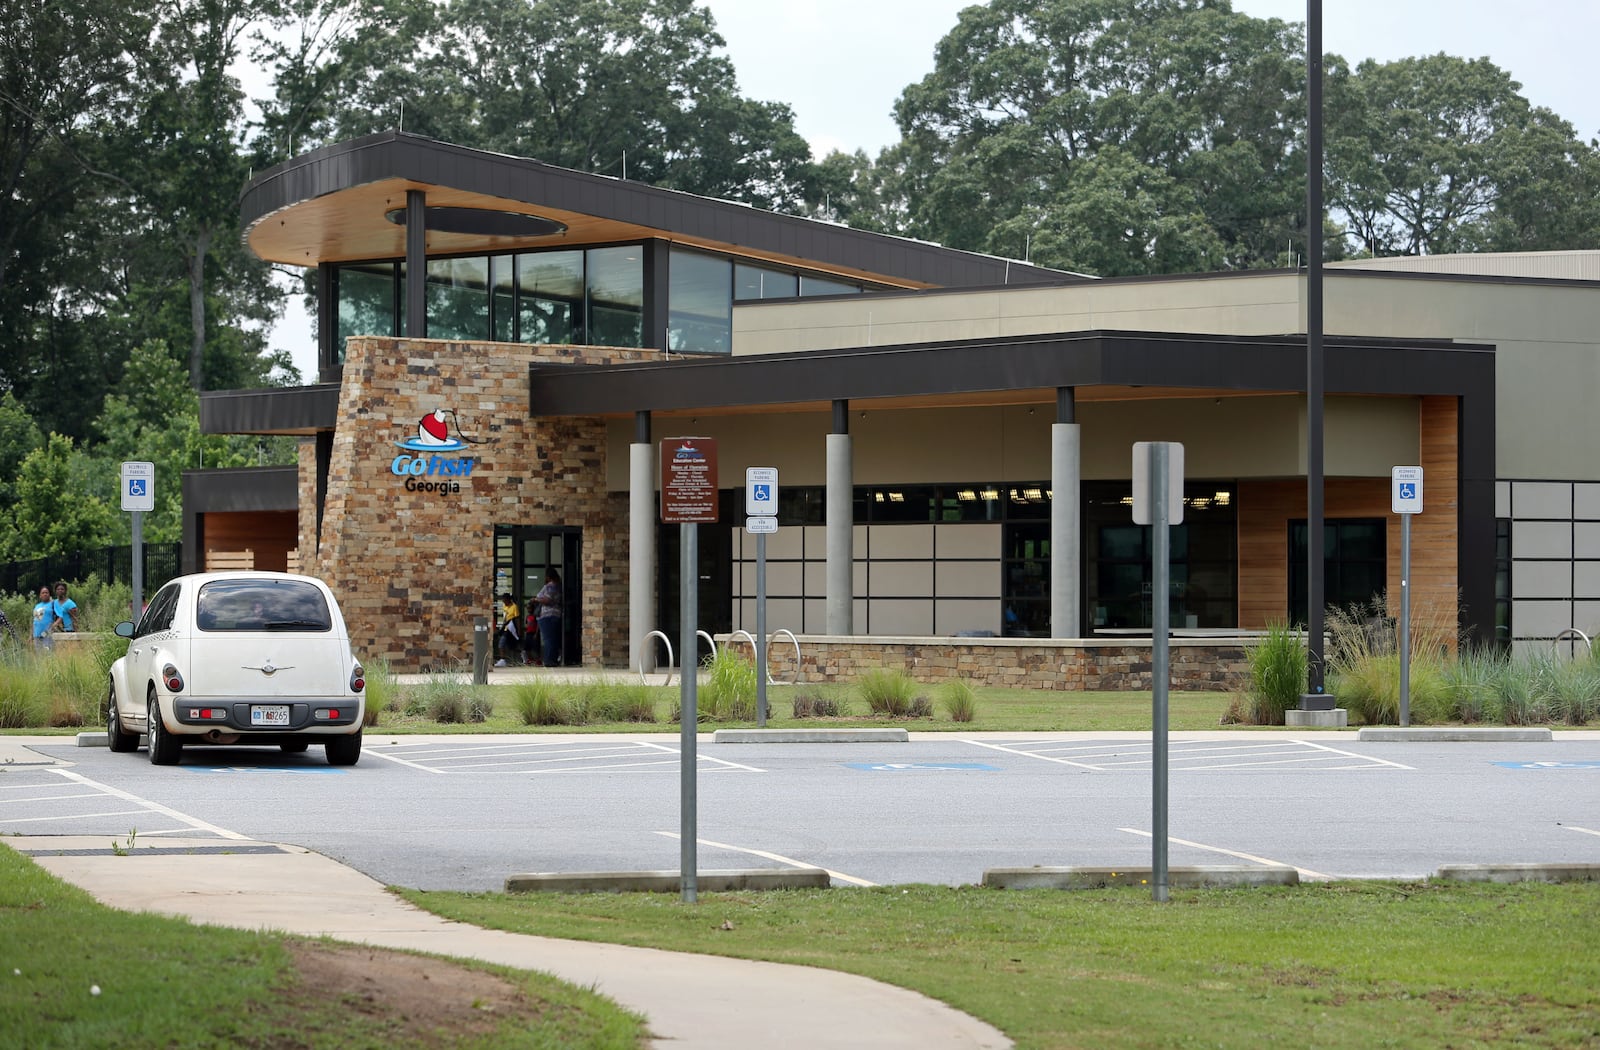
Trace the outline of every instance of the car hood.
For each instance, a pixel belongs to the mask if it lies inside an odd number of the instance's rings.
[[[280,632],[232,632],[226,635],[192,639],[185,692],[192,697],[249,698],[341,697],[349,695],[349,682],[353,662],[347,642],[339,635]]]

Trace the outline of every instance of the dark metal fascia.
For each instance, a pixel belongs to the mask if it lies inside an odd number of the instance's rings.
[[[564,168],[529,159],[481,151],[392,130],[324,147],[270,168],[247,183],[240,197],[241,228],[245,235],[262,219],[295,204],[387,179],[400,179],[514,200],[536,208],[557,209],[699,238],[738,249],[768,252],[788,258],[945,287],[1076,283],[1092,279],[1077,274],[745,206],[740,204]]]
[[[295,465],[188,471],[182,473],[182,503],[185,515],[211,513],[261,511],[295,511],[298,506],[298,469]]]
[[[1231,338],[1182,334],[1085,332],[991,340],[756,356],[648,362],[599,366],[530,365],[530,415],[602,415],[625,412],[706,409],[1059,387],[1140,386],[1259,391],[1304,392],[1304,336]],[[1339,393],[1386,394],[1461,393],[1472,376],[1487,372],[1492,389],[1493,353],[1489,347],[1390,341],[1330,343],[1328,390]]]
[[[205,391],[200,394],[200,429],[203,434],[274,434],[307,433],[335,428],[338,416],[340,384],[328,383],[297,387],[223,391]]]

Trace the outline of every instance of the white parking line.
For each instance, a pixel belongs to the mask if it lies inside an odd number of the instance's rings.
[[[440,775],[445,774],[445,770],[435,768],[387,753],[374,748],[366,748],[366,753],[393,763],[430,773]]]
[[[1055,757],[988,742],[968,739],[963,742],[969,744],[1019,756],[1066,765],[1088,770],[1099,770],[1099,766]]]
[[[160,804],[95,781],[69,770],[51,769],[49,772],[76,782],[91,786],[106,794],[142,806],[147,811],[159,813],[195,829],[206,831],[227,839],[245,840],[247,836],[223,829]]]
[[[1591,829],[1572,825],[1562,825],[1568,830],[1593,835],[1600,836],[1600,830]]]
[[[131,810],[65,815],[24,818],[16,818],[0,820],[0,824],[5,825],[36,822],[78,820],[95,818],[136,814],[148,811],[137,809]]]
[[[761,773],[767,770],[697,753],[697,758],[702,762],[709,762],[737,770]],[[640,746],[656,748],[674,755],[680,755],[682,750],[648,741],[639,741]]]
[[[0,805],[16,803],[75,799],[94,797],[94,792],[69,795],[53,795],[0,799]]]
[[[1413,771],[1415,767],[1407,766],[1399,763],[1341,750],[1310,741],[1301,741],[1307,746],[1362,760],[1365,762],[1383,764],[1397,769]]]
[[[771,860],[797,868],[813,868],[818,866],[766,851],[735,846],[697,838],[696,843],[709,847],[743,853]],[[863,887],[873,887],[878,885],[869,881],[828,869],[823,869],[832,878]],[[659,830],[656,834],[675,839],[681,839],[681,833]]]
[[[1330,881],[1333,877],[1308,869],[1220,847],[1212,846],[1168,836],[1169,842],[1233,857],[1262,865],[1281,867],[1293,867],[1303,880]],[[1122,827],[1117,830],[1147,838],[1153,838],[1153,833],[1141,829]]]

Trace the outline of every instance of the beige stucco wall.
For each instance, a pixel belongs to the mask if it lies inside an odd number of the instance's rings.
[[[1286,396],[1079,403],[1082,441],[1082,476],[1087,481],[1130,477],[1134,441],[1177,441],[1184,444],[1186,475],[1223,479],[1305,476],[1304,398]],[[954,481],[1034,481],[1050,478],[1050,431],[1055,405],[881,411],[868,404],[852,410],[849,420],[855,484],[919,484]],[[687,435],[717,438],[721,487],[741,487],[746,466],[777,466],[782,486],[819,486],[825,484],[825,439],[832,424],[829,413],[775,413],[697,418],[668,417],[655,421],[653,438]],[[1418,420],[1416,399],[1332,397],[1325,403],[1326,467],[1327,476],[1388,476],[1392,465],[1417,462]],[[632,421],[608,424],[607,487],[612,491],[627,491],[627,446],[633,436]]]

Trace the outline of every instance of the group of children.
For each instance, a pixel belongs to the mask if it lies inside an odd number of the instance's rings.
[[[56,583],[53,596],[49,585],[41,585],[32,614],[32,642],[37,649],[51,649],[53,635],[58,632],[74,632],[76,628],[77,605],[68,595],[65,581]],[[16,641],[15,631],[3,610],[0,610],[0,630]]]

